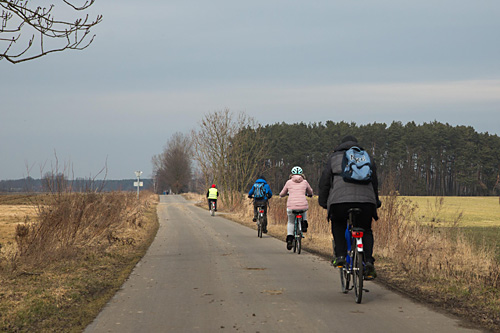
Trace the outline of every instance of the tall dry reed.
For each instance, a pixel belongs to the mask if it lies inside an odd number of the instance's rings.
[[[143,211],[147,206],[146,193],[143,193],[141,201],[138,201],[134,193],[128,192],[98,193],[92,192],[84,193],[56,193],[38,197],[36,220],[17,225],[16,234],[16,241],[18,248],[17,259],[27,263],[41,265],[50,260],[55,260],[74,256],[86,251],[102,251],[117,242],[133,244],[133,238],[124,239],[120,238],[121,231],[130,226],[140,227],[140,218]]]

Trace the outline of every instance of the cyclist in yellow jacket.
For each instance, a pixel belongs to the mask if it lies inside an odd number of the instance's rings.
[[[211,188],[207,191],[206,197],[208,198],[208,203],[209,211],[211,208],[211,202],[213,201],[215,205],[215,211],[217,211],[217,199],[219,195],[218,191],[215,184],[212,184]]]

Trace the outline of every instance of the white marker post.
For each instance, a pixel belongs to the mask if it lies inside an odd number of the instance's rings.
[[[138,181],[134,182],[134,186],[138,187],[137,188],[137,199],[139,199],[140,186],[141,187],[143,186],[143,182],[140,181],[140,176],[142,175],[142,171],[135,171],[136,176]]]

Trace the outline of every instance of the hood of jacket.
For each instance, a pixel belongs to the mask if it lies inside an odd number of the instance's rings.
[[[292,177],[290,178],[293,182],[300,183],[305,179],[300,175],[292,175]]]
[[[356,146],[362,149],[363,149],[359,144],[358,142],[352,141],[348,141],[343,143],[342,143],[335,148],[334,151],[335,152],[340,151],[344,151],[350,149],[351,147]]]

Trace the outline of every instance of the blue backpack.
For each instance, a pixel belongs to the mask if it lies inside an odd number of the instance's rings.
[[[371,181],[372,171],[372,167],[370,157],[368,153],[364,150],[356,146],[353,146],[345,152],[342,162],[342,171],[341,175],[346,182],[366,184]]]
[[[266,184],[262,183],[255,183],[254,186],[254,191],[253,196],[254,194],[254,199],[262,199],[266,197],[266,190],[264,186]]]

